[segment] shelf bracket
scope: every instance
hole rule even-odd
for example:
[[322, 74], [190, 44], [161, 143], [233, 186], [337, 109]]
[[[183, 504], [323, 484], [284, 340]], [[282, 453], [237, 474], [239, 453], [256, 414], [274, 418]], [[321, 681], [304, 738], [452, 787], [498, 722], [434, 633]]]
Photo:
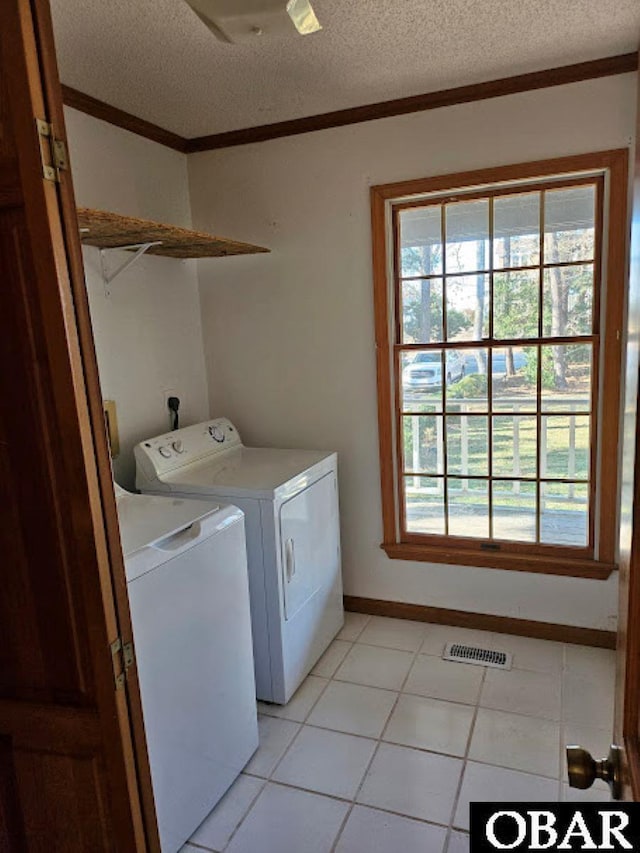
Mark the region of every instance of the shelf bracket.
[[[100, 249], [101, 266], [105, 289], [105, 295], [110, 297], [110, 292], [109, 285], [122, 273], [130, 267], [151, 248], [162, 244], [162, 240], [144, 243], [127, 245], [115, 247], [108, 249]], [[105, 256], [106, 252], [115, 250], [120, 251], [131, 251], [135, 250], [135, 253], [112, 272], [108, 273]]]

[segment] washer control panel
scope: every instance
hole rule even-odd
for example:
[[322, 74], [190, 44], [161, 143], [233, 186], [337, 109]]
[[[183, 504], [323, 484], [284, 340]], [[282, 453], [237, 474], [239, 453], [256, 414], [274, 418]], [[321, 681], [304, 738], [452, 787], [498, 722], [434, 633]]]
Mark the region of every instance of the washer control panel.
[[155, 478], [178, 468], [242, 445], [241, 439], [234, 425], [226, 418], [219, 418], [184, 428], [140, 442], [134, 449], [137, 466], [148, 478]]
[[218, 443], [223, 443], [226, 439], [226, 433], [223, 426], [218, 424], [214, 424], [208, 428], [208, 432], [212, 439]]

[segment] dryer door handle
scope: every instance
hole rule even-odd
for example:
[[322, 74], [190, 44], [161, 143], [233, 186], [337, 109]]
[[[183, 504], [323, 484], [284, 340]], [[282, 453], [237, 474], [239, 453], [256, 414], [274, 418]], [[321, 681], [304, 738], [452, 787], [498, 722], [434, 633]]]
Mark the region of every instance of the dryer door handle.
[[285, 570], [287, 583], [290, 583], [296, 571], [294, 542], [293, 538], [288, 538], [285, 543]]

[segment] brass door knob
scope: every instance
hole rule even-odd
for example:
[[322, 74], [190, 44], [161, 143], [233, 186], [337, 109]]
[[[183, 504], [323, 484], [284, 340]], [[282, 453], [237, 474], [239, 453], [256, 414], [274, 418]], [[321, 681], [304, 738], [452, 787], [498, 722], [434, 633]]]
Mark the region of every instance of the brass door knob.
[[622, 782], [621, 778], [622, 764], [621, 757], [622, 749], [615, 745], [611, 745], [608, 756], [600, 761], [594, 760], [589, 751], [577, 745], [571, 745], [566, 748], [569, 783], [571, 787], [582, 789], [590, 788], [596, 779], [601, 779], [609, 785], [612, 798], [616, 800], [622, 797]]

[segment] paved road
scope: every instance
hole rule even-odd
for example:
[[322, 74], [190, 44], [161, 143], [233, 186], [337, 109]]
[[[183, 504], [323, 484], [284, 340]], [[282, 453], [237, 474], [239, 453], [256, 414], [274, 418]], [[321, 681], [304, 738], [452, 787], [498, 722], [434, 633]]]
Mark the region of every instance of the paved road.
[[[506, 356], [504, 352], [494, 352], [492, 362], [492, 371], [493, 375], [504, 375], [506, 372]], [[478, 372], [477, 362], [474, 356], [468, 354], [465, 360], [465, 372], [467, 376]], [[522, 352], [514, 351], [514, 364], [516, 371], [523, 367], [526, 362], [525, 356]]]

